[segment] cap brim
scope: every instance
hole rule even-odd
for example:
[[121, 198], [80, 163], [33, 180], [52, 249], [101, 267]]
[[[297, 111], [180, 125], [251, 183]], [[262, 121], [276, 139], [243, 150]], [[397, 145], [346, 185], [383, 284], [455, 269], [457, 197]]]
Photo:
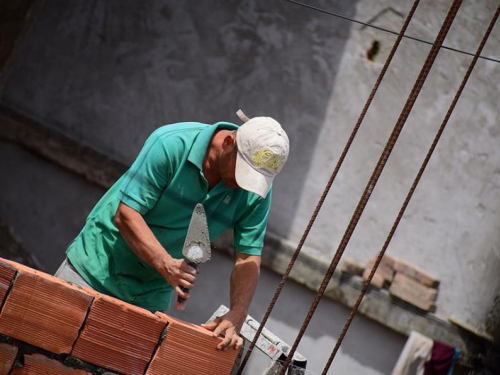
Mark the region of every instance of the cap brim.
[[235, 171], [235, 178], [237, 183], [239, 187], [243, 189], [257, 194], [265, 199], [269, 191], [270, 186], [275, 176], [267, 176], [256, 170], [249, 164], [242, 157], [238, 151], [237, 155]]

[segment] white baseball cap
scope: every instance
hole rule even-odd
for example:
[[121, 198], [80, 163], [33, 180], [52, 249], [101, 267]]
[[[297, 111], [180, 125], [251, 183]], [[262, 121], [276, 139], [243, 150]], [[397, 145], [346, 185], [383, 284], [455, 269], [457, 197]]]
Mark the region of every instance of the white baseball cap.
[[242, 189], [255, 193], [264, 198], [267, 196], [272, 182], [274, 178], [281, 170], [287, 159], [289, 151], [289, 140], [287, 135], [278, 122], [272, 118], [268, 117], [255, 117], [250, 119], [240, 110], [236, 113], [244, 123], [236, 132], [237, 155], [235, 173], [235, 180]]

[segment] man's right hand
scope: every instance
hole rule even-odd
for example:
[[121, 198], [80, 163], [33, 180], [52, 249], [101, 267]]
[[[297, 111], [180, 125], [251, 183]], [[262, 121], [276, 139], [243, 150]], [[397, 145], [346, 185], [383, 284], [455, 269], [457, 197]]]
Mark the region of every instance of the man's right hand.
[[188, 298], [189, 294], [182, 291], [180, 287], [192, 288], [196, 278], [197, 270], [189, 265], [182, 259], [173, 259], [158, 241], [140, 213], [123, 203], [120, 203], [117, 210], [114, 221], [116, 226], [133, 252], [143, 261], [151, 266], [158, 271], [175, 290], [178, 295], [183, 298]]
[[187, 264], [184, 259], [178, 259], [170, 258], [165, 264], [163, 275], [166, 280], [175, 290], [178, 296], [186, 299], [189, 298], [189, 293], [182, 291], [181, 287], [192, 289], [194, 285], [198, 271], [197, 269]]

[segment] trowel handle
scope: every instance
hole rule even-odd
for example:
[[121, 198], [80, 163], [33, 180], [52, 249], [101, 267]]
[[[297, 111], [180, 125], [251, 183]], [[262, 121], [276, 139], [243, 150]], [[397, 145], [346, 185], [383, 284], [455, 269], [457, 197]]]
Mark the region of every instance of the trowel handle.
[[[181, 298], [183, 297], [178, 296], [177, 303], [177, 310], [181, 310], [181, 311], [185, 309], [185, 304], [187, 300], [186, 298]], [[194, 263], [187, 260], [185, 260], [188, 265], [196, 269], [197, 268], [197, 264]], [[180, 289], [184, 292], [189, 294], [189, 290], [190, 291], [187, 287], [182, 287], [181, 285]]]
[[[177, 303], [177, 310], [184, 310], [185, 308], [185, 304], [187, 300], [186, 298], [181, 298], [183, 297], [178, 296]], [[186, 293], [189, 293], [189, 289], [185, 287], [180, 287], [181, 290]]]

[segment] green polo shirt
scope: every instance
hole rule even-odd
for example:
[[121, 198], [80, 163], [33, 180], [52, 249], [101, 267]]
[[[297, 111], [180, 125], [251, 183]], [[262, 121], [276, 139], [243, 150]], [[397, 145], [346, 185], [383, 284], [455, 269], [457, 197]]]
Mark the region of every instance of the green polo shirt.
[[252, 192], [227, 187], [222, 181], [210, 190], [202, 170], [202, 163], [211, 139], [217, 129], [238, 129], [236, 125], [224, 122], [211, 125], [189, 122], [163, 126], [156, 130], [148, 139], [133, 165], [105, 194], [90, 213], [83, 229], [67, 250], [69, 260], [84, 279], [96, 290], [150, 310], [165, 310], [169, 308], [173, 289], [158, 272], [138, 258], [127, 245], [114, 223], [114, 217], [120, 201], [141, 213], [144, 219], [166, 251], [175, 258], [182, 258], [182, 249], [193, 210], [197, 203], [203, 203], [206, 212], [211, 241], [216, 238], [229, 228], [234, 228], [234, 242], [236, 251], [251, 255], [260, 255], [271, 202], [271, 191], [265, 200]]

